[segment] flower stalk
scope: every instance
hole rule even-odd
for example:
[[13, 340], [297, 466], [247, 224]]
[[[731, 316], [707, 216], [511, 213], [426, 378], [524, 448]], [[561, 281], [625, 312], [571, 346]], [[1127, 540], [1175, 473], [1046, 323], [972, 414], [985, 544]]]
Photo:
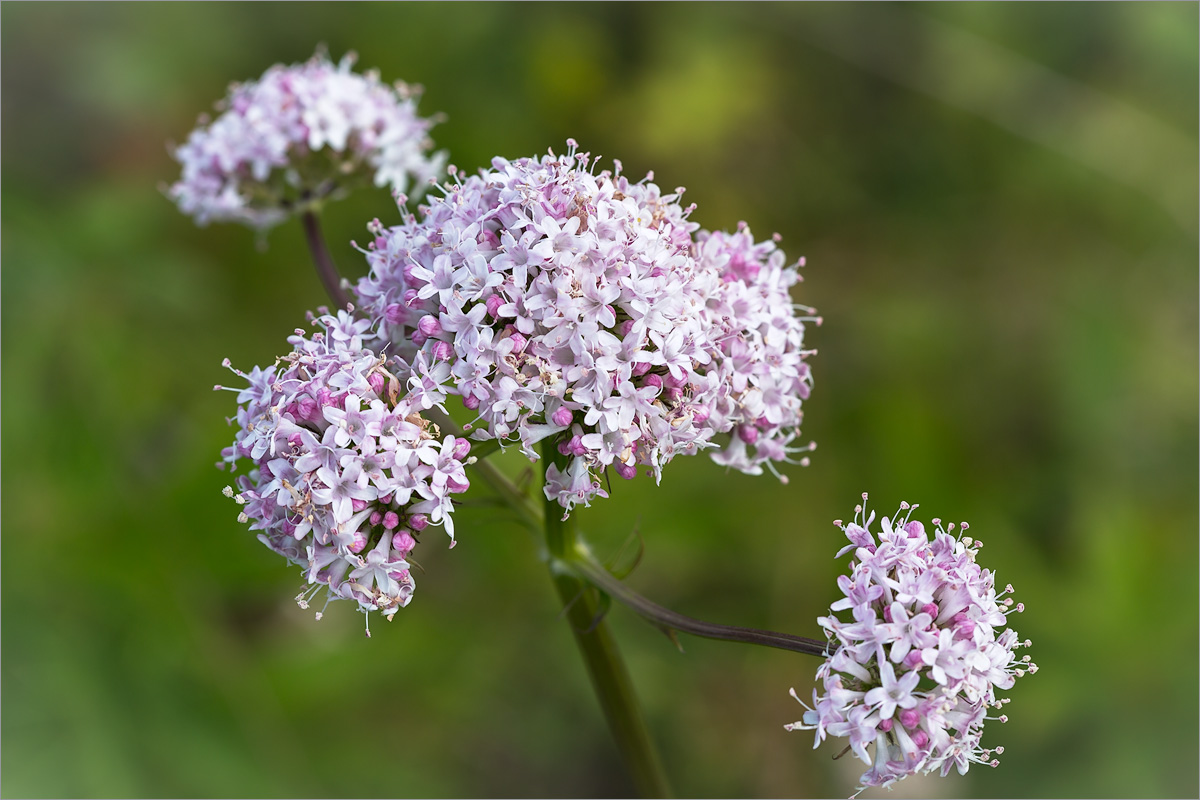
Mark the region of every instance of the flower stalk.
[[704, 638], [765, 646], [823, 657], [829, 655], [828, 642], [784, 633], [706, 622], [673, 611], [651, 601], [637, 593], [596, 562], [584, 543], [577, 543], [575, 553], [566, 562], [567, 568], [611, 597], [627, 606], [651, 623], [665, 631], [677, 631]]
[[[602, 616], [597, 597], [587, 582], [570, 573], [552, 569], [554, 583], [595, 691], [623, 760], [638, 791], [644, 797], [670, 797], [672, 793], [637, 700], [632, 683], [609, 626]], [[544, 513], [545, 538], [553, 566], [577, 548], [577, 533], [573, 518], [563, 519], [561, 507], [556, 500], [546, 499]], [[542, 453], [544, 469], [563, 459], [553, 445], [545, 445]]]
[[318, 275], [326, 291], [340, 311], [351, 305], [351, 299], [342, 286], [340, 274], [325, 243], [316, 214], [311, 210], [306, 210], [301, 216], [305, 237]]

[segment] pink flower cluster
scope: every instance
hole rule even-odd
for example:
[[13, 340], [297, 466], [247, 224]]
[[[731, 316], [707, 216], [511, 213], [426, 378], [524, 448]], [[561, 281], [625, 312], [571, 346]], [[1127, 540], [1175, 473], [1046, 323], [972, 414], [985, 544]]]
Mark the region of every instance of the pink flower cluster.
[[1007, 626], [1007, 614], [1024, 608], [1010, 599], [1011, 585], [997, 594], [993, 572], [979, 567], [975, 559], [981, 543], [963, 535], [969, 526], [963, 522], [957, 536], [934, 518], [935, 533], [931, 540], [921, 522], [908, 521], [914, 507], [904, 503], [894, 522], [884, 517], [877, 537], [868, 530], [876, 517], [857, 506], [854, 523], [841, 527], [851, 543], [837, 554], [853, 551], [850, 573], [837, 579], [845, 597], [831, 605], [831, 612], [850, 610], [853, 620], [846, 622], [833, 615], [818, 619], [838, 648], [817, 671], [825, 694], [813, 693], [813, 705], [789, 728], [816, 732], [814, 747], [829, 736], [845, 737], [852, 752], [870, 767], [860, 778], [860, 787], [885, 786], [914, 773], [966, 771], [971, 762], [995, 765], [1004, 748], [986, 749], [979, 746], [985, 719], [992, 719], [989, 709], [1000, 709], [1009, 699], [998, 699], [995, 691], [1012, 688], [1015, 678], [1038, 670], [1027, 655], [1017, 659], [1014, 649], [1031, 644]]
[[255, 367], [249, 374], [233, 370], [250, 384], [239, 390], [235, 443], [223, 451], [223, 461], [235, 469], [239, 459], [248, 458], [254, 466], [224, 491], [244, 507], [239, 515], [268, 547], [304, 568], [309, 588], [297, 598], [302, 607], [324, 586], [330, 599], [353, 599], [364, 612], [378, 610], [388, 618], [410, 601], [414, 586], [408, 563], [420, 532], [431, 524], [443, 524], [453, 543], [452, 495], [466, 491], [469, 485], [464, 470], [470, 443], [449, 435], [439, 442], [437, 428], [420, 416], [401, 393], [401, 384], [389, 370], [387, 360], [364, 348], [361, 337], [368, 323], [343, 313], [315, 320], [320, 330], [308, 337], [301, 329], [288, 339], [294, 350], [265, 370]]
[[721, 463], [760, 473], [762, 461], [787, 459], [811, 380], [802, 348], [803, 320], [795, 317], [787, 290], [797, 279], [771, 243], [755, 244], [744, 226], [736, 235], [699, 234], [676, 193], [663, 194], [650, 176], [632, 184], [619, 167], [601, 171], [570, 141], [566, 155], [493, 161], [491, 169], [444, 187], [446, 193], [391, 230], [376, 223], [367, 256], [371, 270], [356, 289], [363, 311], [377, 321], [378, 347], [390, 346], [413, 370], [413, 388], [427, 408], [454, 393], [476, 414], [474, 438], [516, 439], [529, 458], [537, 458], [536, 444], [550, 436], [566, 459], [564, 468], [549, 466], [545, 493], [567, 509], [605, 495], [601, 473], [610, 466], [621, 478], [632, 478], [643, 465], [657, 480], [670, 458], [716, 446], [715, 435], [737, 431]]
[[374, 71], [362, 75], [351, 72], [354, 56], [349, 54], [336, 66], [321, 52], [304, 64], [271, 67], [259, 80], [231, 86], [228, 97], [217, 108], [223, 112], [209, 124], [205, 117], [173, 155], [182, 165], [182, 178], [168, 190], [182, 211], [204, 225], [211, 220], [241, 222], [256, 228], [269, 228], [309, 203], [340, 195], [350, 182], [370, 176], [376, 184], [402, 193], [411, 178], [423, 183], [436, 177], [442, 166], [441, 157], [427, 154], [433, 145], [427, 134], [434, 122], [416, 116], [413, 90], [401, 83], [388, 87]]
[[[801, 279], [796, 266], [788, 265], [773, 239], [756, 243], [746, 223], [740, 223], [735, 234], [702, 231], [697, 235], [694, 250], [701, 270], [716, 272], [722, 280], [706, 304], [708, 323], [718, 347], [712, 358], [718, 391], [711, 407], [710, 423], [716, 432], [735, 432], [726, 448], [712, 456], [716, 462], [752, 474], [761, 474], [763, 465], [779, 476], [773, 462], [789, 461], [790, 453], [814, 449], [813, 443], [801, 448], [789, 447], [798, 434], [803, 416], [801, 407], [812, 387], [812, 375], [805, 358], [814, 352], [802, 349], [806, 321], [821, 322], [809, 306], [793, 306], [788, 290]], [[794, 308], [809, 316], [796, 316]]]

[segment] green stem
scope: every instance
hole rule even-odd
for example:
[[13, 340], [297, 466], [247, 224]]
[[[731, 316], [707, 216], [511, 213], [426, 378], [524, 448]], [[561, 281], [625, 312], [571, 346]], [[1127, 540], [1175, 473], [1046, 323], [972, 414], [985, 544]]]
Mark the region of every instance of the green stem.
[[301, 218], [307, 243], [319, 277], [326, 291], [340, 311], [344, 310], [352, 301], [341, 285], [341, 277], [325, 243], [316, 214], [309, 210], [302, 213]]
[[578, 544], [574, 556], [567, 559], [568, 566], [583, 578], [610, 596], [626, 605], [653, 624], [663, 629], [677, 631], [705, 638], [759, 645], [824, 657], [829, 655], [827, 642], [789, 634], [706, 622], [678, 613], [652, 602], [631, 589], [594, 560], [584, 545]]
[[[572, 574], [553, 568], [576, 549], [577, 534], [573, 520], [563, 520], [561, 505], [547, 498], [544, 510], [545, 535], [552, 566], [552, 577], [586, 666], [594, 689], [622, 757], [637, 789], [643, 797], [670, 797], [671, 791], [636, 698], [633, 686], [610, 629], [602, 617], [597, 598], [586, 582]], [[542, 449], [543, 468], [563, 460], [551, 443], [545, 443]]]

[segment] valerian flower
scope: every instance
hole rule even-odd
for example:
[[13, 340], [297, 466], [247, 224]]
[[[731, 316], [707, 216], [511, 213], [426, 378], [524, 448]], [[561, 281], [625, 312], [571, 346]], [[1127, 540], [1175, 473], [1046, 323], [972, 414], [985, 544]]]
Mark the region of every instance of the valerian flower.
[[[453, 168], [444, 192], [396, 227], [370, 226], [375, 239], [366, 251], [371, 273], [355, 287], [361, 310], [376, 323], [375, 349], [388, 348], [407, 364], [425, 403], [438, 405], [445, 395], [457, 395], [475, 415], [472, 437], [517, 442], [528, 457], [537, 459], [539, 441], [552, 440], [567, 461], [547, 468], [546, 494], [567, 509], [607, 495], [603, 473], [610, 467], [622, 478], [632, 478], [641, 467], [660, 480], [663, 466], [675, 456], [717, 447], [714, 436], [736, 432], [720, 461], [753, 474], [790, 456], [800, 420], [800, 405], [812, 382], [802, 345], [805, 318], [797, 318], [787, 290], [798, 279], [771, 242], [755, 244], [749, 233], [692, 235], [698, 226], [687, 219], [693, 208], [680, 205], [681, 189], [665, 195], [649, 176], [635, 184], [622, 175], [620, 163], [603, 171], [570, 140], [566, 155], [492, 161], [491, 169], [463, 179]], [[435, 388], [443, 375], [449, 377], [442, 392]]]
[[441, 523], [453, 542], [452, 495], [466, 491], [469, 485], [463, 469], [470, 448], [466, 439], [440, 438], [436, 427], [419, 415], [419, 406], [402, 394], [404, 386], [390, 371], [387, 359], [362, 346], [363, 322], [344, 313], [315, 320], [320, 330], [310, 336], [300, 331], [288, 339], [294, 349], [269, 368], [236, 373], [250, 384], [239, 392], [235, 442], [223, 452], [224, 463], [235, 468], [241, 459], [249, 459], [253, 466], [225, 491], [244, 507], [239, 515], [268, 547], [304, 568], [308, 588], [297, 598], [303, 608], [324, 587], [329, 599], [353, 599], [364, 612], [379, 610], [389, 619], [410, 601], [414, 588], [409, 559], [423, 528]]
[[370, 181], [402, 193], [412, 180], [423, 184], [440, 173], [444, 157], [430, 154], [432, 143], [427, 133], [435, 122], [416, 115], [417, 90], [404, 84], [385, 85], [376, 72], [352, 73], [353, 55], [348, 55], [336, 66], [321, 52], [304, 64], [271, 67], [259, 80], [232, 85], [225, 100], [217, 106], [221, 113], [210, 122], [206, 117], [173, 154], [182, 166], [182, 177], [168, 191], [182, 211], [203, 225], [212, 220], [240, 222], [263, 230], [324, 200], [339, 196], [356, 183]]
[[[904, 503], [894, 519], [883, 517], [878, 534], [869, 532], [876, 516], [857, 507], [854, 521], [848, 525], [837, 522], [851, 542], [838, 555], [853, 551], [850, 573], [837, 581], [844, 597], [831, 605], [831, 615], [817, 619], [830, 635], [832, 653], [816, 672], [824, 693], [813, 692], [812, 705], [788, 730], [814, 730], [815, 746], [829, 736], [846, 737], [849, 749], [870, 767], [860, 778], [860, 788], [888, 785], [911, 774], [966, 772], [971, 762], [996, 765], [1004, 747], [983, 748], [980, 743], [985, 719], [1007, 720], [1007, 716], [988, 717], [988, 709], [1001, 709], [1009, 699], [996, 697], [997, 690], [1011, 689], [1016, 678], [1038, 670], [1027, 655], [1018, 659], [1014, 650], [1031, 643], [1018, 641], [1017, 633], [1006, 625], [1009, 612], [1024, 610], [1009, 597], [1011, 585], [997, 593], [994, 574], [975, 563], [981, 543], [963, 534], [970, 527], [963, 522], [956, 536], [953, 522], [945, 530], [937, 518], [932, 539], [921, 522], [909, 520], [915, 507]], [[849, 610], [854, 621], [844, 621], [832, 613]]]

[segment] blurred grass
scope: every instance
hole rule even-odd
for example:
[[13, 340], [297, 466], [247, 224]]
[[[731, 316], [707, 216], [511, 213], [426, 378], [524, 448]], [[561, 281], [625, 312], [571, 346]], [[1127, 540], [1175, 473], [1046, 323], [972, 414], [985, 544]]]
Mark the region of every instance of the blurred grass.
[[[822, 310], [805, 434], [820, 442], [810, 469], [792, 471], [790, 485], [723, 472], [703, 458], [672, 462], [659, 488], [639, 479], [581, 516], [601, 552], [614, 550], [636, 524], [647, 542], [635, 587], [693, 616], [809, 634], [834, 593], [836, 529], [865, 489], [882, 510], [909, 499], [933, 516], [970, 519], [987, 561], [1029, 607], [1017, 625], [1042, 669], [1015, 689], [1007, 723], [985, 737], [1007, 747], [1000, 769], [898, 785], [895, 796], [1195, 796], [1198, 692], [1197, 467], [1197, 7], [1193, 4], [632, 5], [62, 4], [0, 7], [3, 405], [2, 728], [3, 796], [606, 796], [629, 792], [531, 540], [483, 506], [463, 508], [458, 549], [428, 547], [415, 604], [365, 641], [357, 614], [336, 605], [319, 625], [291, 602], [300, 578], [238, 526], [212, 464], [229, 437], [230, 396], [211, 392], [224, 356], [243, 366], [270, 361], [308, 309], [324, 302], [294, 222], [271, 233], [264, 252], [251, 232], [225, 225], [196, 230], [157, 191], [178, 174], [163, 142], [180, 140], [230, 82], [309, 56], [318, 42], [426, 89], [421, 110], [448, 114], [435, 136], [463, 169], [560, 146], [567, 136], [668, 188], [685, 184], [701, 225], [730, 228], [741, 218], [810, 263], [796, 298]], [[678, 790], [684, 796], [842, 796], [852, 787], [856, 767], [781, 727], [800, 716], [786, 689], [807, 692], [816, 662], [792, 655], [687, 639], [685, 655], [619, 608], [611, 614]], [[371, 217], [398, 218], [385, 193], [368, 191], [328, 209], [325, 229], [348, 274], [366, 269], [348, 243]]]

